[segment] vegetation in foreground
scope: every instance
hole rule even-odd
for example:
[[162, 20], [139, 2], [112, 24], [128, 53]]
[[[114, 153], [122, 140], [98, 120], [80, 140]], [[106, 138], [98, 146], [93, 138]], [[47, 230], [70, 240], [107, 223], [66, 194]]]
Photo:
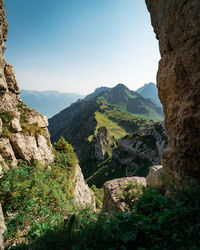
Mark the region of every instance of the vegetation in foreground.
[[[5, 235], [6, 245], [6, 249], [30, 249], [34, 250], [77, 249], [163, 249], [199, 249], [200, 241], [200, 188], [192, 188], [175, 194], [174, 199], [165, 197], [161, 192], [151, 189], [144, 189], [137, 203], [133, 204], [131, 212], [119, 213], [112, 214], [99, 210], [96, 212], [89, 208], [79, 208], [73, 202], [71, 195], [65, 193], [65, 177], [62, 176], [62, 172], [58, 174], [58, 180], [55, 179], [55, 172], [39, 170], [35, 171], [33, 166], [29, 167], [21, 164], [18, 168], [12, 170], [5, 175], [1, 187], [1, 196], [3, 197], [4, 207], [7, 216], [6, 221], [8, 230]], [[129, 191], [122, 194], [122, 198], [131, 200], [134, 194], [131, 194], [131, 187], [129, 184]], [[6, 192], [7, 188], [11, 192]]]
[[[122, 200], [127, 202], [130, 212], [118, 213], [109, 213], [100, 209], [102, 204], [102, 190], [98, 190], [94, 185], [92, 188], [96, 195], [96, 200], [99, 208], [96, 212], [89, 207], [82, 208], [73, 202], [73, 181], [76, 168], [77, 159], [72, 147], [62, 138], [55, 145], [55, 160], [48, 169], [36, 162], [29, 166], [22, 162], [14, 169], [5, 172], [0, 184], [0, 194], [5, 216], [7, 229], [5, 236], [6, 249], [30, 249], [34, 250], [91, 249], [138, 249], [142, 250], [147, 249], [199, 249], [200, 243], [200, 187], [191, 187], [190, 189], [173, 193], [173, 199], [165, 197], [161, 191], [139, 187], [135, 188], [130, 182], [120, 195]], [[136, 203], [134, 197], [138, 197]]]

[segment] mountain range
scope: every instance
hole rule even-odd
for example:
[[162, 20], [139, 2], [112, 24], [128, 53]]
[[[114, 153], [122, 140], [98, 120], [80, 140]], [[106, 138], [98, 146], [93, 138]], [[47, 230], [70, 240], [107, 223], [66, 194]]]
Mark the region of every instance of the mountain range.
[[76, 102], [79, 98], [83, 98], [85, 96], [74, 93], [66, 93], [68, 92], [63, 93], [56, 91], [44, 91], [26, 90], [22, 89], [20, 94], [21, 98], [26, 105], [32, 108], [37, 110], [41, 113], [45, 115], [50, 118], [51, 117], [62, 110], [63, 109], [67, 107], [72, 103]]
[[146, 84], [144, 84], [141, 88], [137, 89], [137, 93], [138, 93], [143, 96], [143, 97], [148, 99], [155, 103], [156, 104], [160, 106], [162, 106], [162, 105], [158, 96], [158, 90], [156, 84], [152, 82]]
[[[21, 98], [25, 104], [37, 110], [43, 114], [50, 118], [69, 106], [73, 103], [80, 99], [84, 98], [84, 97], [85, 96], [74, 93], [66, 93], [68, 92], [63, 93], [56, 91], [44, 91], [26, 90], [22, 89], [21, 92]], [[155, 84], [150, 82], [150, 83], [144, 85], [136, 91], [138, 93], [145, 98], [149, 99], [152, 102], [157, 105], [162, 106], [158, 97], [158, 92], [157, 88]], [[112, 88], [106, 87], [102, 87], [98, 88], [92, 93], [86, 96], [85, 99], [87, 101], [91, 100], [97, 96], [103, 91], [111, 89]]]
[[[109, 140], [108, 147], [111, 147], [116, 144], [119, 139], [131, 133], [135, 133], [152, 127], [155, 123], [155, 121], [163, 121], [163, 115], [162, 108], [158, 106], [148, 99], [146, 99], [136, 92], [129, 90], [124, 84], [119, 84], [112, 88], [104, 88], [97, 89], [91, 94], [73, 104], [56, 115], [49, 119], [49, 129], [51, 136], [51, 141], [55, 143], [62, 135], [73, 146], [79, 158], [84, 175], [88, 178], [96, 171], [97, 161], [96, 157], [94, 157], [94, 148], [97, 140], [98, 130], [104, 128], [106, 129], [109, 138], [114, 138]], [[107, 153], [111, 152], [113, 150], [107, 150]]]
[[[78, 101], [69, 107], [61, 111], [61, 112], [49, 119], [49, 128], [51, 135], [51, 139], [53, 142], [59, 139], [63, 134], [69, 142], [74, 146], [74, 141], [77, 140], [79, 134], [83, 131], [85, 126], [87, 127], [87, 132], [84, 132], [84, 137], [88, 137], [93, 134], [94, 128], [99, 127], [105, 123], [108, 127], [110, 122], [112, 123], [110, 131], [111, 135], [119, 138], [122, 135], [133, 130], [135, 131], [137, 126], [135, 120], [141, 117], [140, 121], [149, 120], [159, 121], [163, 120], [163, 115], [162, 108], [156, 105], [149, 100], [144, 98], [136, 92], [129, 90], [124, 84], [119, 84], [112, 88], [100, 89], [96, 89], [95, 92]], [[135, 126], [132, 125], [134, 119]], [[92, 132], [91, 134], [90, 127], [92, 127]], [[77, 136], [74, 137], [74, 132]]]

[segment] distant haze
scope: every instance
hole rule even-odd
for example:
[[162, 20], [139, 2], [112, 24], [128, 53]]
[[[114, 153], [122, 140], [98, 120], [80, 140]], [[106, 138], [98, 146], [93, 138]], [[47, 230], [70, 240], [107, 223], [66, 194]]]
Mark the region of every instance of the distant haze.
[[[20, 95], [24, 103], [30, 107], [35, 109], [42, 113], [43, 114], [49, 117], [49, 118], [53, 116], [77, 101], [79, 99], [83, 99], [84, 97], [85, 96], [74, 93], [63, 93], [56, 91], [42, 91], [26, 90], [22, 89]], [[150, 101], [160, 106], [162, 106], [158, 97], [158, 91], [156, 85], [153, 83], [149, 83], [144, 85], [136, 91], [145, 98], [150, 99]], [[94, 92], [91, 93], [85, 97], [85, 100], [89, 101], [93, 99], [103, 92], [107, 90], [113, 91], [112, 90], [112, 88], [104, 87], [99, 87], [101, 88], [96, 88]], [[118, 84], [117, 87], [122, 86], [122, 90], [127, 87], [122, 84]]]
[[62, 110], [63, 109], [67, 107], [71, 104], [75, 102], [79, 99], [85, 97], [74, 93], [61, 93], [57, 91], [34, 91], [26, 90], [22, 89], [20, 94], [21, 98], [26, 105], [37, 110], [43, 114], [49, 117], [51, 117]]
[[53, 0], [6, 0], [6, 7], [8, 19], [9, 30], [6, 55], [7, 61], [13, 64], [20, 87], [29, 90], [58, 90], [64, 92], [73, 92], [86, 95], [93, 92], [95, 88], [102, 86], [112, 87], [117, 83], [122, 82], [131, 89], [135, 90], [146, 82], [155, 82], [159, 55], [158, 43], [152, 29], [149, 15], [144, 0], [61, 0], [57, 1]]

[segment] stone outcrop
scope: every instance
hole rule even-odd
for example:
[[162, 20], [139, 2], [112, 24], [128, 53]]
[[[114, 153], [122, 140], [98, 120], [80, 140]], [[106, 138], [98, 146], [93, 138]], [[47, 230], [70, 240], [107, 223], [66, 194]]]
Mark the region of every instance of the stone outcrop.
[[151, 165], [157, 165], [161, 164], [161, 157], [163, 152], [166, 147], [167, 143], [167, 139], [164, 128], [161, 123], [156, 124], [150, 129], [145, 130], [132, 135], [128, 135], [118, 140], [118, 147], [113, 153], [113, 158], [119, 161], [121, 165], [125, 167], [128, 166], [126, 172], [126, 177], [131, 176], [138, 175], [138, 171], [140, 171], [141, 167], [141, 161], [146, 161]]
[[1, 17], [0, 28], [0, 154], [6, 162], [9, 167], [13, 167], [17, 165], [17, 160], [22, 159], [29, 163], [33, 160], [38, 160], [46, 164], [50, 163], [53, 159], [52, 149], [50, 141], [50, 137], [47, 129], [48, 123], [47, 118], [35, 110], [28, 108], [22, 101], [19, 96], [20, 92], [15, 76], [13, 66], [7, 63], [4, 57], [4, 51], [6, 47], [5, 45], [8, 28], [3, 0], [0, 0], [0, 13]]
[[46, 116], [42, 115], [38, 112], [36, 110], [32, 110], [30, 114], [29, 115], [29, 122], [30, 124], [34, 124], [37, 123], [39, 127], [43, 128], [47, 128], [48, 126], [48, 120]]
[[19, 119], [15, 118], [11, 121], [10, 126], [11, 132], [17, 133], [22, 131], [22, 130]]
[[94, 208], [96, 207], [95, 203], [94, 194], [92, 190], [90, 190], [88, 186], [85, 182], [81, 169], [79, 165], [77, 165], [77, 167], [74, 179], [75, 186], [74, 195], [75, 201], [79, 204], [83, 206], [89, 205], [93, 207]]
[[163, 156], [162, 163], [166, 171], [174, 178], [179, 179], [187, 175], [200, 182], [200, 142], [199, 138], [200, 132], [200, 101], [199, 97], [200, 89], [200, 17], [200, 0], [145, 0], [151, 15], [151, 19], [159, 44], [161, 56], [157, 77], [157, 82], [159, 93], [159, 97], [162, 103], [165, 116], [165, 126], [168, 137], [168, 147]]
[[145, 158], [152, 162], [152, 164], [160, 164], [160, 160], [162, 155], [162, 153], [166, 146], [167, 142], [167, 140], [164, 129], [161, 125], [155, 125], [153, 128], [146, 130], [141, 133], [133, 134], [133, 136], [126, 136], [119, 140], [118, 141], [118, 145], [120, 149], [130, 153], [132, 157], [133, 158], [137, 156], [142, 157], [140, 158]]
[[96, 159], [96, 160], [100, 161], [100, 162], [104, 160], [106, 156], [106, 154], [111, 154], [112, 148], [116, 146], [116, 144], [115, 139], [111, 136], [110, 135], [108, 131], [105, 127], [100, 127], [97, 132], [97, 136], [95, 140], [94, 141], [94, 155]]
[[9, 165], [11, 166], [9, 167], [13, 167], [17, 166], [17, 161], [12, 147], [8, 138], [0, 138], [0, 153], [1, 157], [7, 161], [8, 162], [10, 161]]
[[[146, 179], [143, 177], [129, 177], [125, 178], [116, 179], [106, 182], [103, 187], [104, 193], [103, 206], [104, 210], [117, 211], [125, 211], [130, 209], [127, 206], [127, 202], [120, 199], [120, 195], [126, 188], [128, 184], [138, 185], [138, 184], [142, 187], [146, 187]], [[137, 195], [137, 191], [135, 196], [131, 202], [133, 202], [137, 200], [139, 196], [140, 190], [138, 194]]]
[[47, 163], [48, 164], [49, 162], [53, 161], [53, 156], [52, 154], [51, 147], [47, 146], [46, 142], [46, 138], [42, 135], [38, 135], [36, 138], [32, 136], [28, 136], [18, 133], [17, 133], [12, 136], [10, 140], [13, 148], [15, 152], [18, 156], [19, 157], [29, 163], [31, 163], [33, 160], [37, 160], [43, 163]]
[[152, 187], [156, 187], [160, 188], [164, 186], [164, 175], [165, 177], [164, 172], [164, 168], [160, 165], [156, 165], [158, 166], [151, 166], [150, 169], [148, 176], [147, 175], [146, 180], [147, 186]]

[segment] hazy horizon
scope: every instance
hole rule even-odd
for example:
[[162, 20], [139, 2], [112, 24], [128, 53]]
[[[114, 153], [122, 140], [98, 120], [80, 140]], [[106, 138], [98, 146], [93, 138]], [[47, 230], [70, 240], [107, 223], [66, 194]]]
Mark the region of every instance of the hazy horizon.
[[[81, 94], [77, 92], [75, 92], [61, 91], [56, 89], [48, 90], [50, 89], [41, 90], [33, 89], [29, 89], [21, 88], [21, 90], [29, 91], [44, 92], [52, 92], [50, 91], [54, 92], [65, 93], [71, 94], [75, 94], [84, 96], [88, 95], [92, 93], [98, 88], [102, 87], [106, 87], [110, 88], [114, 87], [118, 84], [119, 84], [121, 83], [118, 83], [114, 84], [114, 85], [110, 87], [106, 86], [103, 85], [96, 88], [96, 87], [90, 92], [85, 94]], [[139, 89], [139, 88], [144, 86], [144, 85], [149, 83], [145, 83], [139, 86], [139, 87], [135, 89], [130, 89], [129, 87], [129, 90], [135, 91]], [[153, 82], [148, 82], [151, 83]], [[125, 83], [124, 85], [126, 86]]]
[[48, 90], [86, 95], [92, 92], [97, 88], [103, 86], [112, 87], [119, 83], [125, 84], [129, 89], [134, 90], [149, 82], [156, 82], [156, 76], [159, 58], [160, 58], [158, 44], [151, 26], [150, 17], [144, 1], [138, 0], [103, 0], [99, 1], [89, 0], [61, 0], [57, 1], [51, 0], [36, 0], [32, 1], [22, 0], [15, 1], [11, 0], [6, 0], [6, 6], [9, 28], [6, 55], [7, 62], [13, 64], [17, 80], [20, 87], [26, 90], [48, 91]]

